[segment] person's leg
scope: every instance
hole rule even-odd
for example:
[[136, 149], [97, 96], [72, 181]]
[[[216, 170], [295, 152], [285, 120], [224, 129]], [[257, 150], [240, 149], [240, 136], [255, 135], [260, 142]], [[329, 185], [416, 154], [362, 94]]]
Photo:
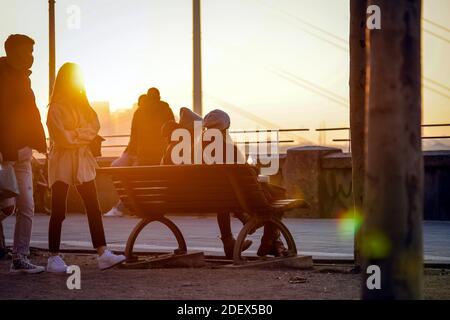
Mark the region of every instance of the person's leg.
[[[277, 227], [272, 224], [266, 224], [264, 227], [264, 231], [261, 240], [261, 244], [257, 252], [258, 257], [259, 256], [272, 255], [276, 257], [279, 257], [287, 254], [287, 250], [284, 245], [280, 238], [281, 236], [280, 232]], [[276, 218], [281, 219], [281, 215]]]
[[69, 189], [69, 185], [60, 181], [56, 181], [53, 185], [51, 189], [52, 194], [51, 213], [49, 224], [48, 240], [50, 256], [49, 256], [47, 264], [47, 272], [56, 273], [66, 273], [67, 266], [63, 260], [59, 255], [61, 238], [61, 234], [62, 224], [65, 218], [66, 213], [68, 189]]
[[[235, 240], [231, 228], [231, 217], [230, 213], [226, 212], [222, 212], [217, 214], [217, 219], [221, 235], [221, 239], [223, 243], [224, 248], [224, 252], [227, 258], [232, 259], [234, 250]], [[247, 250], [253, 242], [249, 240], [245, 240], [243, 246], [243, 251]]]
[[16, 178], [20, 194], [16, 198], [17, 211], [12, 252], [13, 260], [11, 265], [10, 272], [15, 273], [40, 273], [46, 270], [44, 267], [38, 266], [31, 263], [28, 259], [32, 228], [32, 221], [34, 213], [33, 186], [31, 160], [27, 159], [15, 163], [14, 166]]
[[[126, 152], [124, 152], [120, 157], [116, 159], [111, 163], [111, 167], [124, 167], [133, 165], [134, 160], [133, 156], [130, 155]], [[122, 216], [125, 210], [125, 206], [121, 200], [120, 200], [113, 206], [114, 207], [103, 216], [108, 217], [113, 217]]]
[[58, 255], [60, 248], [61, 234], [62, 224], [65, 218], [66, 212], [67, 200], [67, 196], [69, 187], [67, 184], [60, 181], [56, 181], [53, 185], [51, 189], [52, 194], [51, 215], [49, 223], [49, 232], [48, 236], [49, 250], [52, 255]]
[[3, 226], [2, 221], [13, 214], [15, 210], [15, 199], [13, 198], [10, 198], [6, 199], [0, 200], [0, 258], [1, 258], [6, 255], [7, 251], [5, 238], [4, 235]]
[[217, 220], [219, 228], [221, 235], [221, 240], [226, 239], [233, 238], [232, 232], [231, 229], [231, 222], [230, 213], [227, 212], [217, 213]]
[[19, 189], [19, 194], [16, 198], [16, 207], [17, 207], [15, 228], [14, 235], [13, 250], [12, 248], [13, 255], [21, 255], [25, 256], [29, 255], [29, 250], [32, 228], [32, 222], [34, 214], [33, 184], [32, 175], [31, 160], [22, 160], [24, 161], [19, 161], [14, 164], [15, 173]]
[[98, 265], [100, 269], [104, 270], [115, 266], [125, 261], [127, 259], [122, 255], [116, 255], [107, 249], [101, 213], [99, 206], [96, 189], [95, 181], [90, 181], [76, 187], [83, 200], [88, 218], [90, 231], [93, 245], [96, 249], [98, 254]]
[[243, 212], [236, 212], [235, 214], [234, 212], [234, 217], [236, 218], [244, 225], [250, 220], [247, 214]]
[[0, 259], [4, 257], [5, 256], [7, 252], [6, 248], [6, 244], [4, 236], [3, 226], [1, 220], [0, 222]]
[[6, 199], [0, 200], [0, 259], [4, 257], [7, 253], [7, 250], [5, 238], [4, 234], [2, 221], [13, 214], [15, 210], [15, 199], [13, 198], [8, 198], [10, 199]]
[[0, 200], [0, 222], [4, 220], [13, 214], [15, 210], [15, 198], [8, 198], [6, 199]]
[[81, 197], [83, 201], [87, 215], [88, 219], [89, 226], [93, 247], [98, 250], [99, 255], [103, 254], [103, 253], [106, 248], [106, 243], [102, 219], [101, 212], [97, 196], [96, 186], [94, 181], [89, 181], [77, 186], [77, 190]]

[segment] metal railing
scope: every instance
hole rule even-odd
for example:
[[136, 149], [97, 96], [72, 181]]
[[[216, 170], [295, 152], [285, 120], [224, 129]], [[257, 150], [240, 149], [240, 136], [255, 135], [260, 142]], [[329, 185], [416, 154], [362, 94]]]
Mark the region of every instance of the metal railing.
[[[312, 130], [308, 128], [288, 128], [286, 129], [269, 129], [247, 130], [238, 130], [230, 131], [230, 134], [239, 134], [262, 133], [267, 133], [271, 132], [276, 131], [280, 133], [299, 132], [308, 132]], [[350, 131], [350, 127], [331, 127], [329, 128], [318, 128], [314, 130], [317, 132], [345, 131]], [[424, 124], [420, 126], [423, 128], [450, 127], [450, 123], [436, 123], [432, 124]], [[424, 140], [441, 139], [450, 139], [450, 135], [440, 135], [438, 136], [423, 136], [420, 138]], [[119, 134], [115, 135], [104, 135], [103, 137], [107, 139], [120, 138], [128, 138], [131, 136], [128, 134]], [[344, 142], [349, 143], [349, 153], [351, 150], [351, 141], [350, 137], [346, 138], [335, 138], [331, 140], [334, 142]], [[236, 142], [238, 144], [243, 144], [247, 145], [254, 144], [261, 144], [266, 143], [271, 141], [269, 140], [258, 141]], [[109, 145], [103, 145], [102, 148], [124, 148], [128, 145], [124, 144], [113, 144]], [[296, 141], [292, 139], [284, 139], [277, 142], [283, 144], [293, 143]], [[347, 134], [350, 135], [350, 132]]]
[[[420, 126], [423, 128], [444, 127], [450, 127], [450, 124], [444, 123], [441, 124], [439, 123], [435, 124], [424, 124]], [[348, 127], [342, 127], [338, 128], [325, 128], [317, 129], [315, 130], [319, 132], [322, 131], [335, 131], [350, 130], [350, 128]], [[423, 136], [420, 138], [424, 140], [428, 139], [430, 140], [433, 139], [449, 139], [450, 137], [450, 136]], [[336, 142], [349, 142], [352, 140], [349, 138], [345, 139], [334, 139], [331, 141]]]
[[[287, 129], [269, 129], [247, 130], [235, 130], [228, 133], [233, 134], [267, 133], [276, 131], [280, 133], [295, 132], [306, 132], [311, 130], [308, 128], [289, 128]], [[106, 139], [113, 138], [128, 138], [131, 136], [128, 134], [120, 134], [116, 135], [103, 135], [102, 137]], [[235, 144], [243, 144], [247, 145], [254, 144], [261, 144], [266, 143], [271, 141], [269, 140], [265, 140], [261, 141], [237, 142]], [[102, 148], [123, 148], [128, 146], [120, 144], [121, 145], [103, 145]], [[296, 141], [292, 139], [286, 139], [282, 140], [278, 140], [278, 143], [284, 144], [289, 143], [293, 143]]]

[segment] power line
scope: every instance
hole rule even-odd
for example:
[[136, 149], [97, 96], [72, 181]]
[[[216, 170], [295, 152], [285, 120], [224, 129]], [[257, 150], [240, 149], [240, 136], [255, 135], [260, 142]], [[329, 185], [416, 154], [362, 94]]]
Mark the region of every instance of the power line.
[[267, 7], [269, 7], [280, 12], [281, 13], [301, 23], [321, 32], [333, 38], [338, 41], [343, 43], [344, 45], [348, 45], [348, 40], [345, 39], [338, 36], [337, 35], [330, 32], [307, 21], [303, 19], [284, 10], [270, 6]]
[[430, 31], [430, 30], [423, 27], [423, 30], [427, 33], [439, 39], [448, 43], [450, 43], [450, 40], [442, 36], [441, 36], [434, 32]]
[[308, 85], [307, 83], [303, 82], [298, 79], [293, 79], [290, 75], [274, 70], [272, 72], [276, 74], [280, 77], [296, 85], [308, 90], [325, 98], [336, 103], [337, 104], [346, 108], [348, 108], [348, 104], [339, 99], [338, 99], [331, 95], [329, 95], [325, 93], [317, 87], [315, 86]]
[[345, 98], [337, 94], [332, 91], [322, 87], [318, 85], [296, 75], [284, 70], [281, 71], [281, 72], [290, 76], [301, 82], [305, 83], [310, 86], [322, 92], [326, 95], [330, 95], [331, 96], [337, 100], [340, 100], [344, 103], [348, 105], [348, 100]]
[[[280, 9], [268, 5], [260, 0], [255, 0], [261, 4], [268, 8], [283, 14], [283, 15], [288, 16], [295, 20], [307, 25], [312, 28], [316, 30], [326, 34], [340, 42], [345, 41], [344, 39], [315, 25], [300, 18], [292, 14]], [[347, 47], [344, 47], [336, 43], [311, 32], [302, 28], [300, 28], [304, 31], [321, 40], [331, 44], [337, 48], [342, 50], [349, 51]], [[424, 88], [444, 97], [450, 99], [450, 96], [435, 89], [429, 86], [424, 84]], [[435, 85], [447, 90], [450, 90], [450, 88], [439, 82], [429, 78], [423, 78]], [[426, 32], [446, 42], [450, 43], [450, 40], [435, 33], [425, 28], [422, 29]], [[437, 27], [450, 32], [450, 30], [436, 23], [431, 20], [423, 18], [425, 21]]]
[[259, 4], [273, 11], [278, 11], [278, 13], [289, 17], [303, 24], [308, 26], [313, 29], [319, 32], [335, 39], [339, 42], [342, 42], [342, 44], [339, 44], [330, 40], [299, 25], [294, 25], [299, 29], [321, 40], [330, 44], [340, 50], [347, 52], [348, 50], [347, 45], [348, 47], [348, 42], [344, 39], [339, 37], [334, 34], [327, 31], [308, 22], [300, 18], [285, 11], [278, 9], [263, 2], [259, 0], [254, 0]]
[[424, 18], [423, 19], [424, 21], [431, 24], [432, 25], [438, 28], [440, 28], [440, 29], [450, 33], [450, 29], [437, 23], [430, 19]]
[[450, 100], [450, 95], [443, 93], [435, 89], [428, 86], [424, 85], [425, 88], [433, 92], [446, 98]]
[[450, 87], [447, 86], [441, 83], [430, 78], [428, 78], [424, 76], [423, 79], [430, 82], [439, 87], [446, 90], [450, 91]]
[[[219, 98], [212, 96], [205, 94], [214, 100], [223, 107], [227, 109], [237, 113], [244, 117], [262, 125], [268, 128], [281, 128], [281, 126], [269, 121], [243, 109], [229, 102]], [[291, 133], [286, 133], [287, 136], [293, 137], [299, 141], [303, 143], [307, 143], [311, 144], [312, 141]]]

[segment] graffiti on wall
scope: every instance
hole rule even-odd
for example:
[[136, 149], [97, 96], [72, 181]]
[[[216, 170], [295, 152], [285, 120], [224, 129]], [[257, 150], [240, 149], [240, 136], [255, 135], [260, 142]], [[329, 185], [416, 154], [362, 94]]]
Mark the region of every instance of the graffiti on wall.
[[321, 215], [321, 217], [334, 218], [340, 213], [346, 211], [351, 208], [353, 203], [352, 190], [352, 180], [351, 169], [342, 169], [335, 168], [322, 170], [319, 187], [319, 200]]

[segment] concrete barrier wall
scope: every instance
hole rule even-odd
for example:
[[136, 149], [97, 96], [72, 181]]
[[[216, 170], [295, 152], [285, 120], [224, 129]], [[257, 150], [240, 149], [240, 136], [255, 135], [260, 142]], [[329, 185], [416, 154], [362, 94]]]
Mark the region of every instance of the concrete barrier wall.
[[[290, 197], [302, 196], [313, 205], [310, 210], [295, 211], [294, 216], [301, 217], [328, 218], [335, 218], [349, 211], [352, 205], [351, 154], [344, 153], [340, 150], [320, 147], [302, 147], [289, 150], [283, 166], [282, 184], [287, 188]], [[429, 151], [423, 153], [425, 169], [424, 220], [450, 220], [450, 151]]]

